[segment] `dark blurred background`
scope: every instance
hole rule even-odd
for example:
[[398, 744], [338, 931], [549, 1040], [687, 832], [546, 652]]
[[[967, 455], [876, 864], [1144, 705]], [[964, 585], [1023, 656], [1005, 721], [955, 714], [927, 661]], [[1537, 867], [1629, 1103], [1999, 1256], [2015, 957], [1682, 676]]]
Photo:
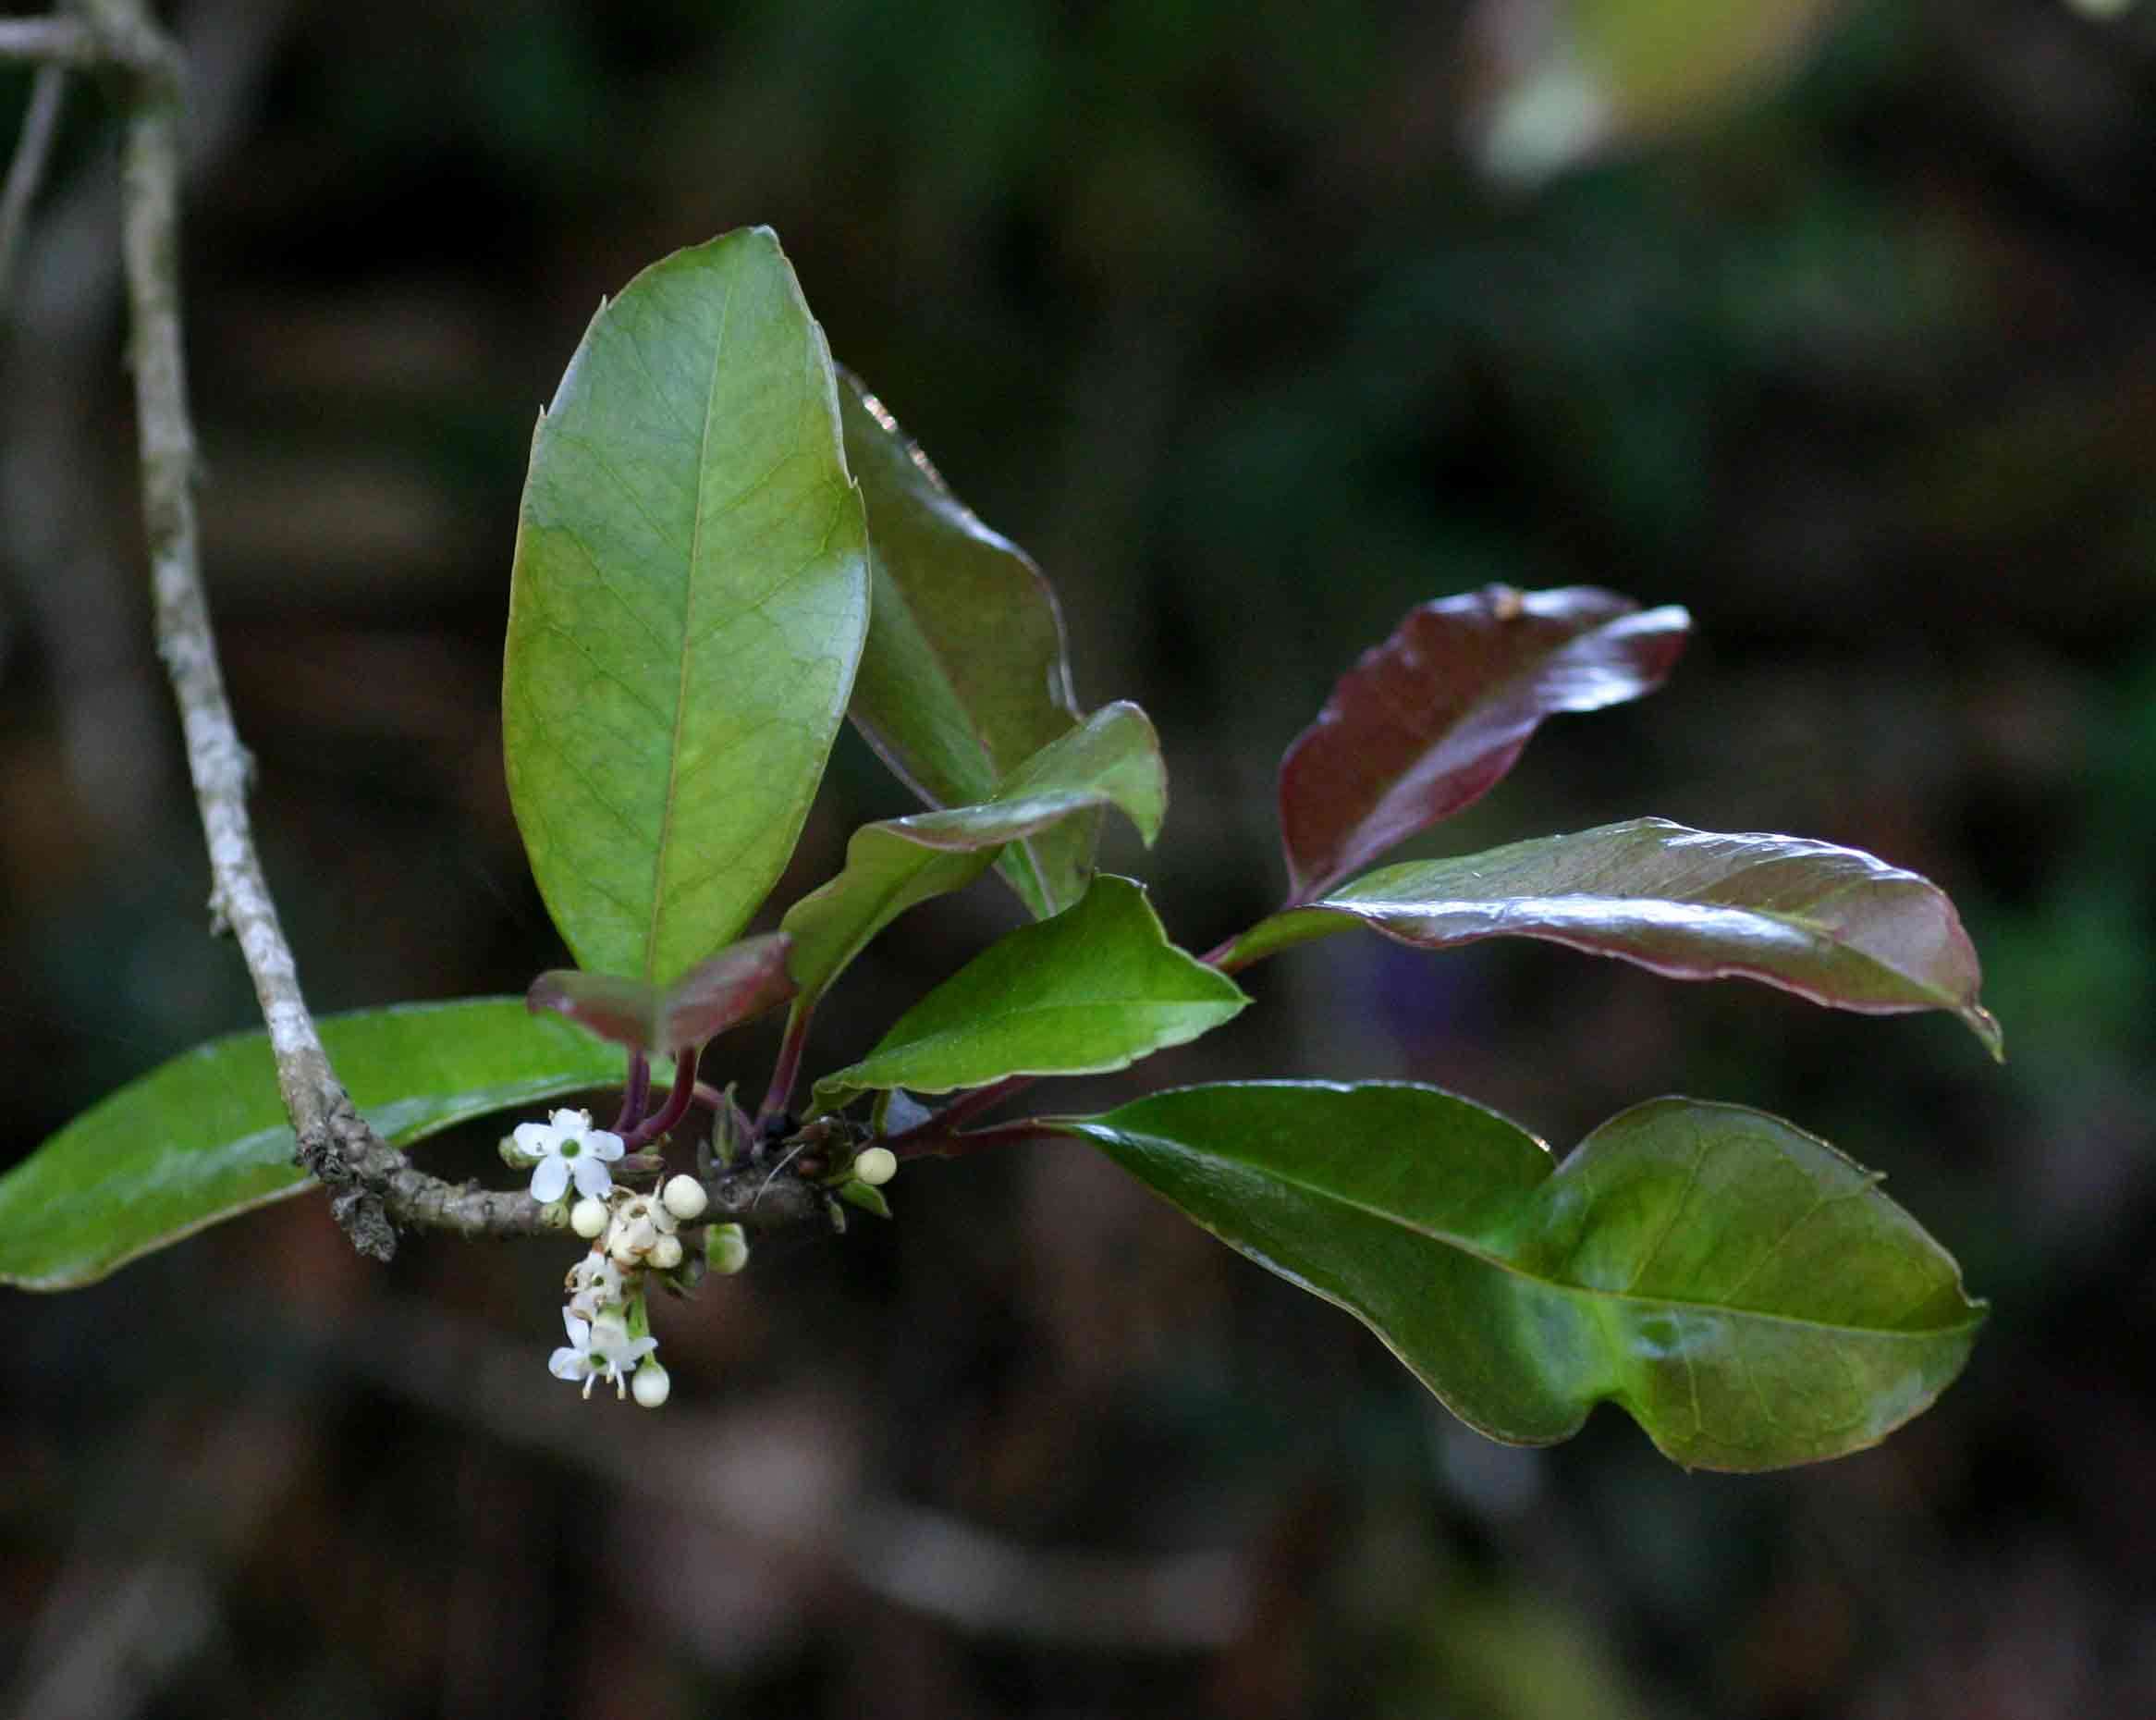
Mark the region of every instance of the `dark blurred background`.
[[[507, 811], [496, 709], [503, 606], [527, 436], [598, 299], [665, 252], [748, 221], [776, 226], [828, 333], [983, 515], [1032, 548], [1060, 589], [1084, 700], [1140, 699], [1167, 740], [1175, 810], [1145, 872], [1173, 933], [1202, 950], [1277, 899], [1273, 765], [1344, 665], [1416, 601], [1484, 584], [1595, 583], [1694, 608], [1701, 638], [1668, 690], [1636, 707], [1552, 724], [1501, 791], [1418, 849], [1451, 852], [1650, 811], [1713, 829], [1787, 829], [1869, 848], [1946, 886], [1975, 932], [2013, 1062], [1994, 1069], [1946, 1016], [1869, 1020], [1523, 944], [1430, 957], [1343, 938], [1254, 971], [1260, 1006], [1219, 1036], [1055, 1104], [1236, 1075], [1421, 1078], [1495, 1104], [1562, 1147], [1615, 1109], [1671, 1089], [1777, 1108], [1880, 1169], [1995, 1305], [1971, 1369], [1932, 1413], [1864, 1456], [1762, 1479], [1683, 1475], [1613, 1410], [1553, 1451], [1502, 1449], [1456, 1426], [1358, 1326], [1231, 1255], [1076, 1147], [911, 1167], [890, 1189], [900, 1222], [760, 1243], [748, 1273], [655, 1314], [676, 1397], [661, 1416], [576, 1397], [545, 1372], [569, 1245], [483, 1249], [416, 1237], [388, 1271], [358, 1262], [312, 1196], [233, 1222], [65, 1297], [0, 1295], [0, 1712], [28, 1715], [1430, 1716], [2079, 1716], [2156, 1713], [2156, 1195], [2149, 1034], [2156, 665], [2156, 10], [2037, 0], [1489, 0], [1478, 6], [1192, 0], [371, 5], [202, 0], [175, 13], [197, 69], [186, 279], [210, 575], [268, 865], [317, 1007], [512, 991], [560, 958]], [[146, 621], [113, 229], [114, 128], [97, 92], [79, 85], [0, 324], [0, 1163], [122, 1081], [251, 1012], [237, 953], [205, 936], [206, 868]], [[987, 883], [898, 925], [827, 1012], [811, 1055], [831, 1067], [1016, 915]], [[835, 870], [849, 829], [906, 801], [848, 734], [780, 903]], [[486, 1168], [486, 1125], [423, 1149], [451, 1174]], [[0, 74], [0, 140], [12, 140], [29, 80]], [[765, 1079], [768, 1039], [737, 1048], [745, 1086]]]

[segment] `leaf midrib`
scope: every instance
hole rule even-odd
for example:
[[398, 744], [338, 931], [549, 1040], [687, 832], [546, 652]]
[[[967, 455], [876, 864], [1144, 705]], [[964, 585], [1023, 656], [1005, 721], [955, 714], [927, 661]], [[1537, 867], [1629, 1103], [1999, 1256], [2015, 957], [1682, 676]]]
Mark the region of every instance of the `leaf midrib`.
[[705, 520], [709, 436], [736, 283], [729, 279], [714, 341], [695, 471], [695, 511], [682, 588], [682, 615], [674, 720], [668, 746], [666, 785], [658, 839], [654, 848], [650, 910], [641, 975], [649, 983], [655, 983], [660, 925], [667, 901], [664, 880], [672, 822], [678, 802], [681, 748], [688, 702], [693, 620], [702, 535]]
[[[1669, 1296], [1651, 1296], [1558, 1281], [1535, 1273], [1463, 1236], [1432, 1228], [1288, 1174], [1221, 1155], [1199, 1154], [1182, 1142], [1127, 1130], [1112, 1130], [1116, 1137], [1143, 1142], [1187, 1158], [1211, 1158], [1457, 1251], [1479, 1262], [1546, 1291], [1602, 1303], [1670, 1309], [1697, 1309], [1818, 1332], [1869, 1337], [1929, 1341], [1974, 1327], [1982, 1321], [1978, 1311], [1952, 1325], [1915, 1329], [1849, 1325], [1756, 1309]], [[1548, 1176], [1531, 1193], [1548, 1186]], [[1204, 1227], [1219, 1235], [1209, 1223]]]
[[[1658, 902], [1684, 907], [1705, 907], [1787, 928], [1823, 948], [1825, 955], [1844, 958], [1958, 1009], [1962, 1000], [1942, 988], [1835, 934], [1821, 924], [1790, 913], [1665, 895], [1627, 897], [1581, 891], [1518, 897], [1455, 898], [1441, 903], [1336, 899], [1315, 901], [1308, 907], [1370, 923], [1378, 930], [1388, 915], [1440, 917], [1447, 912], [1527, 901], [1610, 903], [1621, 907]], [[1534, 937], [1591, 954], [1614, 955], [1658, 971], [1684, 976], [1696, 970], [1697, 964], [1656, 964], [1633, 953], [1560, 930], [1503, 928], [1450, 940], [1458, 944], [1506, 936]], [[1793, 989], [1797, 985], [1780, 970], [1751, 963], [1736, 962], [1716, 965], [1717, 977], [1755, 977]]]

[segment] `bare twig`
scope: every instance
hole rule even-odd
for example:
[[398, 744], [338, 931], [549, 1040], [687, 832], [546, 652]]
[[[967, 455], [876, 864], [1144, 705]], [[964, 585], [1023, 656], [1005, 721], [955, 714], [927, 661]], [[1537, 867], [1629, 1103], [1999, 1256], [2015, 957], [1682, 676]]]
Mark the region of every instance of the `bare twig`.
[[[238, 939], [266, 1024], [282, 1100], [298, 1138], [297, 1161], [330, 1191], [332, 1213], [360, 1252], [386, 1260], [395, 1252], [397, 1223], [490, 1238], [552, 1234], [560, 1223], [526, 1193], [455, 1186], [420, 1171], [366, 1124], [335, 1074], [300, 987], [296, 966], [254, 844], [245, 797], [251, 768], [226, 693], [202, 576], [195, 502], [196, 448], [187, 397], [178, 278], [182, 72], [178, 53], [153, 21], [144, 0], [80, 0], [80, 19], [0, 20], [0, 61], [34, 58], [51, 66], [100, 66], [123, 71], [122, 250], [129, 294], [144, 517], [157, 639], [181, 719], [190, 772], [202, 817], [212, 872], [214, 918]], [[710, 1219], [775, 1226], [823, 1218], [827, 1204], [823, 1190], [799, 1177], [744, 1169], [710, 1177]], [[680, 1060], [685, 1079], [651, 1132], [655, 1136], [684, 1112], [693, 1090], [693, 1060]]]
[[[458, 1187], [419, 1171], [368, 1126], [337, 1077], [300, 989], [294, 961], [256, 852], [245, 800], [250, 767], [226, 694], [202, 578], [194, 496], [196, 449], [187, 398], [178, 282], [182, 98], [180, 57], [152, 19], [142, 0], [82, 0], [82, 21], [37, 20], [0, 32], [0, 49], [68, 64], [100, 63], [125, 70], [121, 237], [129, 302], [144, 514], [158, 644], [178, 705], [212, 869], [214, 915], [239, 940], [268, 1030], [281, 1096], [298, 1138], [297, 1161], [329, 1189], [332, 1213], [361, 1253], [386, 1260], [395, 1249], [394, 1222], [485, 1235], [534, 1235], [551, 1228], [529, 1196]], [[78, 37], [86, 29], [94, 52], [85, 53]]]
[[44, 173], [65, 100], [67, 68], [55, 62], [43, 66], [35, 77], [18, 142], [4, 188], [0, 186], [0, 304], [5, 302], [20, 234]]
[[63, 18], [0, 18], [0, 64], [55, 65], [87, 70], [108, 63], [115, 57], [94, 33], [78, 19]]

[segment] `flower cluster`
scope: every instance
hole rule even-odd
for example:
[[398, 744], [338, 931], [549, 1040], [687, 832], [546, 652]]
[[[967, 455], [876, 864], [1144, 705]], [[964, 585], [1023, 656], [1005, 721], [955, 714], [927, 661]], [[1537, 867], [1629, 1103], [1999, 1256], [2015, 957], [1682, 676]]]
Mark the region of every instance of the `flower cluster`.
[[[581, 1196], [570, 1212], [570, 1228], [594, 1246], [568, 1273], [563, 1318], [569, 1344], [554, 1351], [548, 1366], [554, 1376], [582, 1385], [587, 1398], [594, 1382], [613, 1383], [619, 1397], [631, 1394], [644, 1407], [658, 1407], [669, 1396], [670, 1378], [655, 1358], [656, 1340], [649, 1332], [645, 1283], [651, 1272], [672, 1272], [685, 1260], [680, 1226], [703, 1215], [709, 1198], [693, 1177], [676, 1175], [655, 1196], [615, 1186], [603, 1161], [619, 1157], [619, 1138], [590, 1127], [584, 1112], [557, 1112], [549, 1124], [525, 1124], [517, 1131], [515, 1147], [538, 1155], [533, 1186], [551, 1165], [570, 1164], [557, 1178], [548, 1178], [557, 1199], [574, 1176]], [[738, 1225], [723, 1225], [706, 1232], [706, 1258], [711, 1271], [738, 1272], [747, 1254]], [[562, 1155], [550, 1150], [572, 1133], [582, 1151]], [[586, 1181], [582, 1164], [596, 1168], [597, 1193]], [[611, 1153], [591, 1147], [594, 1139], [615, 1144]]]

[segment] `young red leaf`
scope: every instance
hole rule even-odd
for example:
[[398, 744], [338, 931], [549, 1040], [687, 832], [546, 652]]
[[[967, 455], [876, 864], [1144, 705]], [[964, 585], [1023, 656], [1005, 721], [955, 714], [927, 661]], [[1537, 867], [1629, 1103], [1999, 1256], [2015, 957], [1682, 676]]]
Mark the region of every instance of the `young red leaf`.
[[1383, 867], [1305, 907], [1274, 916], [1246, 933], [1223, 961], [1230, 972], [1282, 949], [1361, 923], [1399, 942], [1435, 951], [1497, 936], [1525, 936], [1630, 961], [1672, 978], [1754, 978], [1829, 1006], [1878, 1014], [1942, 1008], [1955, 1012], [1996, 1057], [2003, 1042], [1997, 1023], [1979, 1004], [1980, 964], [1950, 899], [1929, 880], [1859, 851], [1786, 836], [1704, 833], [1661, 818], [1646, 818], [1452, 858]]
[[639, 980], [568, 969], [548, 971], [539, 976], [527, 990], [526, 1006], [533, 1014], [549, 1012], [563, 1015], [599, 1038], [647, 1052], [655, 1049], [658, 1034], [658, 989]]
[[654, 1050], [667, 1055], [704, 1043], [725, 1031], [758, 1016], [790, 999], [795, 989], [786, 968], [791, 940], [783, 932], [774, 932], [741, 940], [698, 964], [668, 989], [662, 1001], [660, 1015], [661, 1037]]
[[1639, 697], [1660, 684], [1683, 649], [1690, 623], [1684, 609], [1670, 605], [1642, 613], [1631, 599], [1586, 586], [1526, 594], [1496, 585], [1482, 592], [1432, 602], [1412, 611], [1390, 640], [1366, 653], [1341, 682], [1315, 723], [1292, 743], [1281, 763], [1279, 794], [1292, 904], [1308, 902], [1393, 845], [1471, 805], [1502, 779], [1542, 719], [1552, 713], [1597, 709]]
[[527, 1008], [561, 1014], [597, 1036], [659, 1057], [697, 1046], [786, 1001], [795, 990], [785, 964], [791, 940], [782, 931], [743, 940], [716, 953], [664, 989], [630, 978], [556, 969], [539, 976], [527, 993]]

